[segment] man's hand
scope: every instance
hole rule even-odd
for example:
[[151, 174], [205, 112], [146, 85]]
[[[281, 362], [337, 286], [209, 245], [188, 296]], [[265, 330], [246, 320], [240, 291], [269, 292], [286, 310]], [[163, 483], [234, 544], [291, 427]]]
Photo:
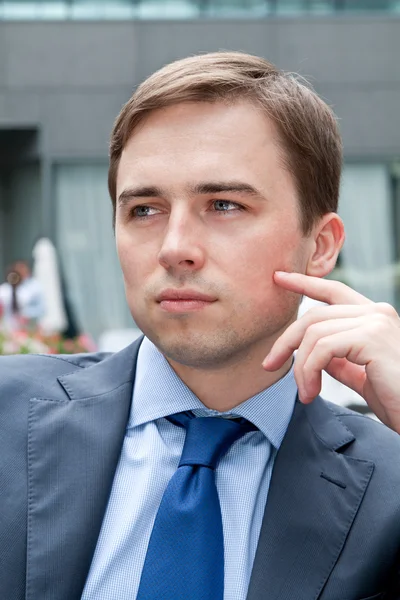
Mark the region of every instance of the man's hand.
[[321, 376], [324, 371], [362, 396], [379, 419], [400, 434], [400, 319], [395, 309], [387, 303], [374, 303], [342, 283], [294, 273], [276, 272], [274, 278], [276, 284], [290, 291], [305, 295], [330, 305], [311, 309], [305, 315], [289, 326], [275, 343], [263, 363], [265, 370], [272, 371], [279, 369], [297, 348], [294, 371], [301, 402], [309, 403], [321, 392]]

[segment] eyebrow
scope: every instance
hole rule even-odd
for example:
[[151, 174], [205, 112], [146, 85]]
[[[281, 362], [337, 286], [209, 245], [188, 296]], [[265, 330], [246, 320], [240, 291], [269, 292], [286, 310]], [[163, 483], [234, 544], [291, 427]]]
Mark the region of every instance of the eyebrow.
[[[188, 186], [188, 191], [190, 195], [206, 195], [226, 192], [252, 196], [262, 197], [262, 193], [250, 184], [238, 181], [222, 182], [214, 181], [216, 182], [205, 182]], [[128, 188], [121, 193], [118, 199], [118, 204], [122, 207], [127, 204], [130, 200], [137, 198], [148, 198], [161, 197], [166, 195], [160, 187], [154, 186], [139, 186]]]
[[163, 195], [161, 189], [157, 187], [151, 186], [145, 186], [141, 187], [131, 187], [124, 190], [120, 195], [118, 199], [118, 204], [122, 207], [126, 205], [130, 200], [137, 198], [145, 198], [158, 197]]

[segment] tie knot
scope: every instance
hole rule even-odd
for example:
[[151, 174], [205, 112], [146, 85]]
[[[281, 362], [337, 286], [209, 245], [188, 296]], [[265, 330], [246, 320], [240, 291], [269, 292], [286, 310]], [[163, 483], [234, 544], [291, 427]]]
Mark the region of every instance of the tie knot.
[[235, 420], [218, 417], [201, 417], [197, 418], [187, 413], [179, 413], [167, 418], [173, 423], [186, 429], [186, 436], [179, 467], [190, 465], [203, 466], [214, 470], [220, 460], [226, 453], [234, 442], [250, 431], [255, 431], [256, 427], [248, 421], [244, 419]]

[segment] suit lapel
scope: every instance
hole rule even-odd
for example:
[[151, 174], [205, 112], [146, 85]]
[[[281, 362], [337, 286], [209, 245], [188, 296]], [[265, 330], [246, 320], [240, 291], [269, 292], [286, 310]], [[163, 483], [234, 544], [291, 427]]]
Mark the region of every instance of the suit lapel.
[[59, 378], [59, 382], [70, 397], [63, 400], [32, 398], [30, 404], [28, 443], [28, 519], [26, 600], [78, 600], [81, 596], [96, 545], [119, 457], [129, 415], [137, 354], [141, 339], [128, 348], [90, 367]]
[[321, 399], [317, 398], [312, 404], [305, 406], [297, 402], [289, 428], [276, 458], [248, 594], [248, 600], [294, 600], [317, 600], [340, 554], [360, 505], [374, 468], [373, 463], [349, 457], [339, 451], [354, 441], [354, 436]]

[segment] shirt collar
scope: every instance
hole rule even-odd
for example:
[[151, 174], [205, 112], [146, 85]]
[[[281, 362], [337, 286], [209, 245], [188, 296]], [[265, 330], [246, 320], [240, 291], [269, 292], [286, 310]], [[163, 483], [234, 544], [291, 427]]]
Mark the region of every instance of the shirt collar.
[[294, 408], [297, 393], [297, 389], [294, 377], [293, 366], [285, 376], [273, 385], [257, 394], [229, 411], [221, 412], [207, 408], [184, 383], [178, 376], [161, 353], [150, 340], [144, 338], [139, 350], [130, 416], [128, 423], [128, 428], [133, 428], [154, 420], [179, 412], [191, 410], [198, 416], [242, 416], [251, 422], [263, 433], [276, 449], [280, 447]]

